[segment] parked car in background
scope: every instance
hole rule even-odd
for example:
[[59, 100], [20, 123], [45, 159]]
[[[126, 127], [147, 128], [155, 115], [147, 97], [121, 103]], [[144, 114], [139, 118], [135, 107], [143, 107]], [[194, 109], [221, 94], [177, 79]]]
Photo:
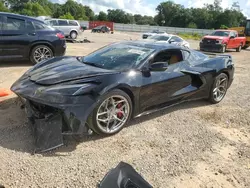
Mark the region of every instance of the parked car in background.
[[142, 38], [145, 39], [151, 36], [153, 36], [159, 34], [168, 34], [166, 32], [157, 30], [152, 30], [152, 31], [147, 33], [143, 33]]
[[70, 37], [72, 39], [76, 39], [81, 32], [82, 32], [82, 28], [79, 23], [78, 21], [74, 20], [57, 19], [49, 19], [44, 22], [51, 26], [64, 32], [64, 34], [66, 37]]
[[92, 33], [109, 33], [110, 32], [110, 28], [105, 25], [100, 25], [102, 26], [98, 26], [92, 29]]
[[0, 60], [10, 60], [14, 61], [19, 60], [25, 60], [29, 59], [33, 64], [35, 64], [43, 60], [56, 56], [63, 56], [65, 52], [66, 48], [65, 38], [62, 32], [47, 25], [43, 21], [33, 18], [19, 15], [15, 14], [7, 13], [0, 12]]
[[246, 37], [240, 37], [238, 36], [238, 32], [234, 30], [216, 30], [210, 35], [204, 36], [201, 41], [200, 44], [200, 50], [203, 51], [214, 51], [223, 53], [228, 49], [236, 49], [237, 52], [240, 52], [243, 46], [244, 47], [246, 43]]
[[175, 35], [167, 34], [157, 34], [159, 35], [155, 35], [150, 37], [146, 39], [143, 40], [152, 41], [158, 43], [164, 43], [175, 44], [181, 46], [183, 46], [189, 48], [190, 46], [190, 44], [186, 41], [180, 37]]

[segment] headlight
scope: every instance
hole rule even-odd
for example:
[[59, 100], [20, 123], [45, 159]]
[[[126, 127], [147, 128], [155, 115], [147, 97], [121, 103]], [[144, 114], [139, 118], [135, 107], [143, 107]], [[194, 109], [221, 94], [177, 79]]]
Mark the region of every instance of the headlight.
[[216, 43], [221, 44], [222, 44], [223, 40], [216, 40]]

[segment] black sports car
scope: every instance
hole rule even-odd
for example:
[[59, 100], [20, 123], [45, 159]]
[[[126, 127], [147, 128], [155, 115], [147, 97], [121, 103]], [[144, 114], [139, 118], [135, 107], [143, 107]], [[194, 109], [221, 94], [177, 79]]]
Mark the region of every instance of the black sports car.
[[84, 57], [57, 57], [42, 62], [36, 65], [25, 73], [21, 78], [14, 83], [11, 89], [25, 101], [28, 117], [34, 125], [38, 150], [44, 150], [58, 146], [63, 144], [62, 136], [69, 134], [92, 134], [93, 132], [104, 135], [110, 135], [118, 132], [123, 128], [130, 118], [137, 117], [183, 101], [199, 99], [208, 99], [213, 103], [217, 103], [221, 101], [225, 95], [234, 78], [234, 66], [230, 55], [223, 55], [215, 57], [210, 57], [200, 52], [169, 44], [155, 44], [150, 42], [138, 41], [131, 41], [112, 44], [96, 51]]

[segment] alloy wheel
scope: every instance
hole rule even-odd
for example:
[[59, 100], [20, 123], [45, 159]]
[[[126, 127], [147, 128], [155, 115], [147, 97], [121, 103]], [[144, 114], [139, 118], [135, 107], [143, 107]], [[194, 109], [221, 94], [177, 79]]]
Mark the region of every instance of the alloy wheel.
[[38, 62], [51, 58], [53, 55], [51, 51], [48, 47], [44, 46], [37, 48], [34, 52], [34, 59], [36, 63], [40, 63]]
[[128, 100], [124, 97], [120, 95], [115, 95], [108, 98], [102, 102], [97, 111], [96, 118], [98, 128], [107, 134], [111, 134], [114, 133], [121, 128], [122, 128], [127, 121], [129, 117], [130, 111], [130, 106]]
[[213, 97], [216, 102], [218, 102], [222, 100], [226, 93], [227, 89], [227, 85], [228, 83], [227, 78], [228, 77], [224, 76], [220, 78], [216, 81], [216, 85], [213, 91]]

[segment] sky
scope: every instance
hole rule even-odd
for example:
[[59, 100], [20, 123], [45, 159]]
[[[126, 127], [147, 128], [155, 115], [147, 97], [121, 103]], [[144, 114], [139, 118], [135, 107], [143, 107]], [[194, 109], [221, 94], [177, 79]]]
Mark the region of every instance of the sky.
[[[138, 14], [154, 16], [156, 13], [155, 9], [160, 3], [164, 1], [165, 0], [74, 0], [80, 3], [90, 6], [92, 10], [94, 10], [97, 14], [100, 10], [106, 12], [108, 8], [109, 9], [122, 9], [127, 12], [135, 14], [138, 13]], [[250, 18], [250, 0], [222, 0], [221, 6], [225, 9], [226, 8], [230, 8], [233, 2], [238, 1], [242, 10], [243, 13], [249, 18]], [[215, 1], [213, 0], [172, 0], [176, 3], [184, 5], [186, 7], [191, 7], [198, 8], [202, 7], [206, 3], [211, 4]], [[51, 0], [52, 2], [63, 3], [67, 0]]]

